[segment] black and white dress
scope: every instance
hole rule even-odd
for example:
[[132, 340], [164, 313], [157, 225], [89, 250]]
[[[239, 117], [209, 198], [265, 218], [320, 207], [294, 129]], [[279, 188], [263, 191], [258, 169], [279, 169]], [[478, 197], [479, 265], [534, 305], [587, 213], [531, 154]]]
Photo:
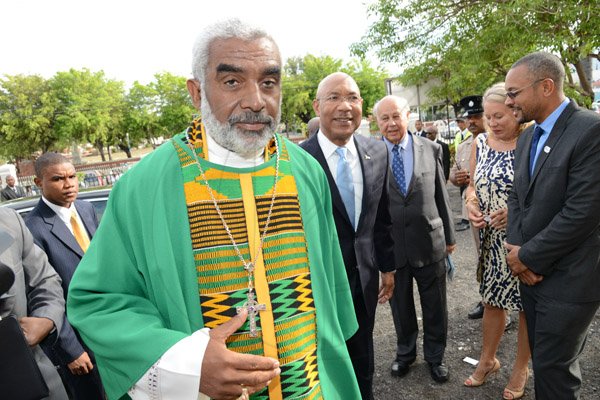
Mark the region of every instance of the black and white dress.
[[[506, 260], [507, 252], [503, 245], [506, 239], [506, 229], [497, 229], [488, 225], [479, 231], [480, 245], [478, 272], [478, 280], [480, 284], [480, 292], [484, 303], [510, 311], [522, 311], [520, 296], [518, 278], [512, 276]], [[513, 185], [514, 173], [514, 150], [504, 151], [496, 151], [487, 144], [487, 134], [479, 134], [476, 139], [477, 153], [475, 175], [475, 186], [480, 208], [484, 215], [507, 207], [508, 195]]]

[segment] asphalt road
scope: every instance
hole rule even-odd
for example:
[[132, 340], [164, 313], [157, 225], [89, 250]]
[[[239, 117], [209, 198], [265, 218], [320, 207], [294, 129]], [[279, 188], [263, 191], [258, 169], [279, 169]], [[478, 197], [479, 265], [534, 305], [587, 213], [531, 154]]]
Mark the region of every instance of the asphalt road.
[[[395, 355], [395, 345], [396, 337], [389, 304], [380, 305], [377, 312], [374, 335], [375, 353], [375, 367], [374, 388], [375, 398], [385, 400], [416, 399], [501, 399], [503, 389], [508, 381], [515, 354], [517, 329], [516, 325], [503, 336], [497, 356], [502, 366], [496, 378], [477, 388], [466, 388], [462, 382], [474, 371], [474, 367], [462, 360], [467, 356], [478, 360], [481, 347], [481, 320], [469, 320], [466, 315], [479, 299], [478, 286], [475, 277], [476, 255], [471, 230], [457, 232], [457, 249], [452, 256], [457, 268], [454, 280], [448, 283], [449, 330], [445, 361], [450, 370], [450, 380], [444, 384], [435, 383], [430, 377], [428, 367], [422, 356], [422, 335], [419, 336], [418, 356], [409, 373], [402, 378], [392, 377], [390, 373], [390, 367]], [[580, 360], [583, 379], [581, 399], [600, 399], [600, 318], [598, 314], [592, 324], [584, 352]], [[459, 190], [449, 183], [448, 188], [454, 214], [457, 218], [460, 214]], [[533, 381], [530, 377], [524, 399], [534, 399]], [[417, 313], [420, 319], [420, 306], [417, 295]], [[516, 322], [518, 314], [514, 313], [512, 319]]]

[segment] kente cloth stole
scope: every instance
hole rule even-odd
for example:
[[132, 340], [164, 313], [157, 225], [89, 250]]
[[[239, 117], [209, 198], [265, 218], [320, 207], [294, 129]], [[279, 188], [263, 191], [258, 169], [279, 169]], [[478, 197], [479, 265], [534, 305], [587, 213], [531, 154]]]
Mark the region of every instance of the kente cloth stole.
[[258, 337], [250, 337], [248, 321], [227, 340], [227, 348], [237, 352], [268, 356], [280, 360], [281, 375], [266, 388], [250, 397], [254, 399], [322, 399], [317, 363], [316, 317], [306, 243], [295, 180], [291, 172], [288, 153], [281, 138], [277, 137], [280, 150], [280, 168], [274, 205], [261, 255], [251, 257], [250, 253], [256, 252], [263, 232], [272, 199], [276, 162], [274, 138], [267, 147], [266, 162], [257, 168], [237, 169], [206, 162], [206, 138], [202, 136], [200, 121], [196, 119], [188, 130], [186, 137], [181, 136], [173, 140], [181, 163], [194, 257], [198, 276], [198, 284], [202, 315], [205, 327], [214, 328], [236, 315], [236, 307], [245, 305], [248, 288], [248, 277], [217, 212], [187, 143], [192, 143], [217, 202], [244, 259], [255, 261], [254, 281], [257, 303], [266, 305], [266, 310], [260, 312], [257, 322]]

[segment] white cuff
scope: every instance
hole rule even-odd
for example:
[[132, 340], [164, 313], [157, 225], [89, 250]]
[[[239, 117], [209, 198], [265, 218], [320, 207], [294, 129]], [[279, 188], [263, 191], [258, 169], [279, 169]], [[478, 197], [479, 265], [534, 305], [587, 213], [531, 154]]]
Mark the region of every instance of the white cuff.
[[204, 328], [181, 340], [164, 353], [162, 357], [156, 362], [128, 392], [129, 396], [134, 400], [188, 400], [207, 398], [199, 393], [202, 361], [210, 338], [208, 328]]

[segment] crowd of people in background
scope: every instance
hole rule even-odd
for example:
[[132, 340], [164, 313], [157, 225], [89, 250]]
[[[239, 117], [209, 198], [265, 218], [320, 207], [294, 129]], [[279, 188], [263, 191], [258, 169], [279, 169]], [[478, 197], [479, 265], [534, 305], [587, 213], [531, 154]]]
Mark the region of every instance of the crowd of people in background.
[[[363, 101], [355, 79], [339, 71], [322, 79], [312, 104], [316, 117], [308, 123], [309, 137], [299, 147], [276, 132], [280, 117], [282, 61], [277, 44], [267, 32], [234, 19], [207, 26], [195, 44], [188, 92], [201, 116], [191, 121], [187, 129], [148, 156], [116, 182], [100, 226], [92, 205], [77, 199], [80, 183], [72, 163], [58, 153], [44, 153], [35, 162], [36, 183], [43, 195], [25, 222], [13, 211], [0, 208], [0, 272], [15, 281], [0, 298], [1, 317], [17, 317], [46, 384], [45, 399], [130, 399], [273, 398], [373, 399], [375, 312], [378, 304], [390, 303], [396, 335], [396, 352], [390, 366], [391, 375], [402, 379], [418, 356], [419, 332], [413, 288], [415, 282], [422, 307], [423, 353], [432, 380], [443, 385], [452, 373], [444, 361], [448, 330], [446, 262], [456, 248], [455, 232], [471, 229], [477, 254], [476, 282], [481, 298], [468, 318], [482, 318], [482, 347], [477, 368], [464, 381], [465, 387], [481, 387], [502, 365], [496, 353], [511, 311], [520, 314], [516, 358], [502, 398], [523, 398], [532, 365], [536, 399], [578, 399], [582, 382], [578, 363], [590, 324], [600, 304], [600, 116], [581, 109], [563, 93], [564, 68], [556, 56], [538, 51], [516, 61], [503, 82], [461, 100], [462, 114], [455, 120], [460, 128], [451, 146], [439, 140], [437, 126], [418, 120], [410, 131], [410, 108], [406, 99], [390, 95], [379, 100], [372, 109], [382, 139], [354, 135], [362, 121]], [[446, 185], [459, 186], [463, 207], [455, 225]], [[3, 201], [23, 197], [25, 192], [10, 175], [1, 194]]]

